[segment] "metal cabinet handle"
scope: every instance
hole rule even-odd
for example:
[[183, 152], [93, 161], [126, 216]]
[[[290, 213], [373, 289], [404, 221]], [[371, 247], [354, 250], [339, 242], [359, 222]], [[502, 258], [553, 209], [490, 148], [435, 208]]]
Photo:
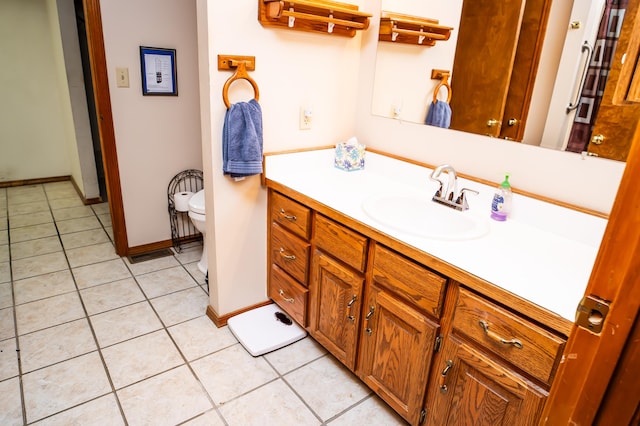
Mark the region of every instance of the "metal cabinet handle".
[[448, 389], [448, 387], [445, 382], [446, 382], [446, 377], [450, 370], [453, 366], [453, 361], [448, 359], [439, 379], [439, 388], [442, 394], [443, 393], [447, 393]]
[[351, 310], [352, 306], [356, 301], [357, 300], [357, 296], [353, 294], [351, 299], [347, 304], [347, 317], [349, 321], [353, 324], [355, 323], [355, 317], [351, 314]]
[[293, 222], [297, 220], [297, 217], [294, 215], [288, 215], [282, 207], [280, 210], [280, 213], [285, 219]]
[[286, 297], [284, 291], [281, 289], [279, 289], [279, 295], [287, 302], [293, 304], [295, 301], [295, 299], [293, 298]]
[[297, 259], [295, 255], [289, 255], [285, 254], [285, 249], [281, 247], [279, 250], [280, 255], [286, 260], [292, 261]]
[[494, 332], [489, 329], [489, 325], [485, 320], [480, 320], [479, 323], [480, 326], [488, 337], [495, 341], [505, 345], [511, 345], [519, 349], [523, 348], [522, 342], [518, 339], [512, 339], [508, 340], [501, 337]]
[[[367, 322], [367, 326], [368, 324], [368, 322], [371, 318], [374, 313], [375, 309], [375, 307], [374, 306], [370, 306], [369, 309], [369, 311], [366, 316], [365, 319]], [[370, 336], [372, 335], [372, 330], [370, 327], [366, 327], [365, 330], [365, 331], [369, 337]]]

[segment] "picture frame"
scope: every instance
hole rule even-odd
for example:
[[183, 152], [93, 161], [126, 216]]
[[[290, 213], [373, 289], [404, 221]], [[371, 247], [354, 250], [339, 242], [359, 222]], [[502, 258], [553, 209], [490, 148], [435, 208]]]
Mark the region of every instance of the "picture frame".
[[176, 49], [158, 48], [154, 47], [140, 46], [141, 76], [142, 74], [142, 94], [145, 96], [178, 96], [176, 61]]

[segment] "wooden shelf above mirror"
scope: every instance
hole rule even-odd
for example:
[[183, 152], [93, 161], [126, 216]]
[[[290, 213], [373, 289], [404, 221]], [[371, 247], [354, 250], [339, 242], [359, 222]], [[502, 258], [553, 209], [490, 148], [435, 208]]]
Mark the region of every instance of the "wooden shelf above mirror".
[[434, 46], [437, 41], [445, 41], [449, 39], [453, 28], [440, 25], [438, 20], [386, 11], [381, 11], [380, 23], [379, 40], [383, 41], [419, 45], [429, 47]]
[[366, 30], [369, 26], [371, 14], [360, 12], [358, 6], [349, 4], [325, 0], [292, 0], [288, 1], [272, 0], [258, 0], [259, 6], [259, 22], [266, 27], [275, 27], [310, 32], [318, 32], [327, 34], [351, 37], [355, 36], [357, 30]]

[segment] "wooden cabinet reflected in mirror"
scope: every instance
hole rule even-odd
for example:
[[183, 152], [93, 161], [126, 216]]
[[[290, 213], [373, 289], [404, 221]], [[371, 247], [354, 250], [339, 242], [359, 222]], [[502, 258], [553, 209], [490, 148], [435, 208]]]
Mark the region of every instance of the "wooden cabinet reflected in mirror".
[[[640, 40], [631, 36], [638, 33], [638, 0], [619, 0], [607, 11], [604, 0], [583, 0], [572, 7], [571, 2], [553, 2], [549, 0], [507, 0], [497, 5], [487, 0], [460, 1], [447, 4], [460, 17], [441, 22], [455, 28], [449, 41], [430, 48], [411, 48], [379, 42], [372, 108], [372, 114], [423, 124], [436, 83], [424, 84], [432, 68], [452, 69], [451, 129], [570, 152], [588, 151], [589, 155], [625, 161], [632, 135], [640, 122], [639, 96], [640, 76], [634, 79]], [[609, 25], [608, 33], [618, 32], [619, 40], [598, 40], [596, 36], [602, 17]], [[597, 75], [591, 65], [601, 65], [604, 52], [612, 56], [610, 69], [599, 71], [604, 75], [610, 75], [608, 80]], [[382, 8], [387, 10], [403, 4], [399, 0], [383, 0]], [[581, 52], [581, 46], [588, 41], [591, 47], [590, 58]], [[576, 109], [566, 109], [573, 99], [581, 101]], [[596, 100], [588, 93], [591, 88], [601, 96]], [[403, 70], [395, 69], [390, 64], [403, 63]], [[420, 14], [413, 5], [412, 14]]]

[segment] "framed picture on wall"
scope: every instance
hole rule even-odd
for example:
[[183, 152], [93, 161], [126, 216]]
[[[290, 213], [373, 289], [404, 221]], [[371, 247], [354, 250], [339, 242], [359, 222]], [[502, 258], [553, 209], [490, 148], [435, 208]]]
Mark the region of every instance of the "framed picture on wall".
[[177, 83], [176, 58], [176, 49], [157, 48], [140, 46], [141, 73], [142, 75], [142, 91], [143, 95], [155, 95], [178, 96]]

